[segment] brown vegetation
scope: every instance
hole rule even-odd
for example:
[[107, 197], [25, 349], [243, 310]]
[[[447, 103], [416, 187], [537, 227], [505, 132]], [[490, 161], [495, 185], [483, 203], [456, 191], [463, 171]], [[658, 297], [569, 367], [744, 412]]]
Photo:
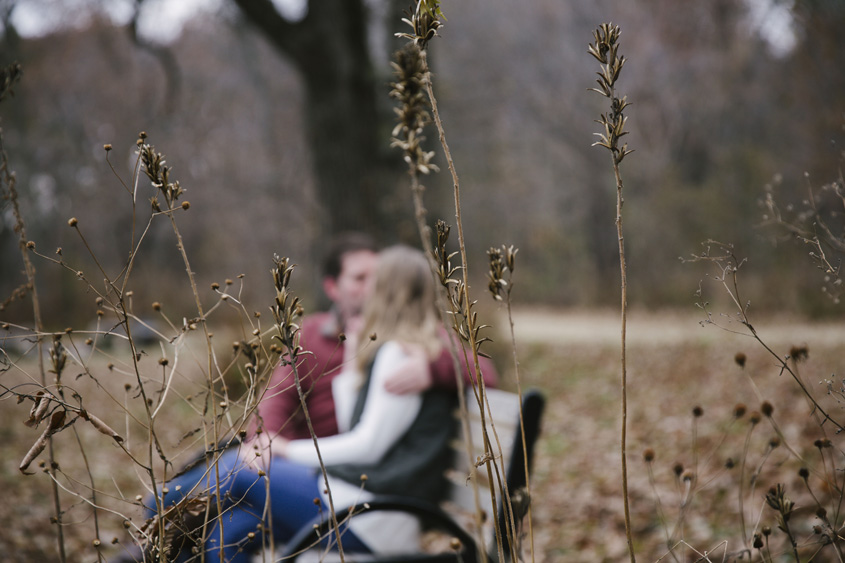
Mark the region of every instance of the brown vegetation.
[[[698, 104], [670, 79], [659, 87], [640, 76], [631, 97], [645, 101], [640, 120], [665, 107], [664, 92], [676, 93], [687, 130], [640, 125], [647, 162], [625, 180], [645, 188], [627, 200], [626, 227], [643, 238], [626, 252], [621, 231], [622, 189], [618, 165], [629, 149], [617, 146], [626, 122], [612, 85], [621, 66], [597, 44], [592, 54], [606, 65], [599, 89], [612, 101], [599, 144], [611, 150], [617, 187], [617, 241], [622, 268], [622, 350], [597, 341], [543, 343], [513, 332], [515, 386], [541, 386], [551, 397], [532, 495], [534, 560], [619, 560], [626, 553], [658, 561], [843, 558], [841, 505], [844, 497], [838, 436], [843, 429], [841, 345], [793, 335], [788, 343], [769, 338], [756, 317], [750, 300], [786, 310], [799, 305], [813, 276], [809, 264], [788, 270], [768, 254], [750, 273], [732, 247], [709, 240], [684, 266], [669, 267], [662, 246], [683, 244], [705, 227], [756, 249], [748, 218], [753, 183], [778, 149], [746, 141], [748, 127], [772, 134], [776, 103], [758, 118], [741, 108], [745, 96], [771, 93], [779, 56], [736, 31], [744, 14], [739, 3], [694, 9], [704, 37], [716, 41], [726, 85], [737, 82], [728, 100], [731, 131], [708, 128], [710, 118], [726, 109], [709, 98]], [[74, 174], [74, 182], [53, 171], [36, 178], [48, 157], [14, 148], [32, 178], [30, 193], [18, 189], [1, 150], [4, 191], [13, 225], [5, 234], [22, 252], [26, 279], [12, 286], [3, 307], [2, 396], [25, 423], [4, 430], [3, 449], [25, 475], [37, 466], [43, 476], [0, 476], [32, 511], [26, 518], [0, 522], [0, 537], [21, 560], [49, 556], [58, 541], [61, 561], [92, 556], [104, 561], [140, 537], [164, 553], [167, 544], [164, 519], [153, 520], [154, 531], [139, 522], [140, 500], [165, 484], [175, 468], [202, 448], [213, 462], [217, 443], [242, 435], [269, 369], [282, 358], [297, 355], [296, 318], [303, 310], [289, 289], [291, 261], [275, 257], [273, 322], [262, 321], [260, 308], [250, 309], [244, 276], [208, 284], [221, 249], [244, 241], [216, 223], [184, 228], [199, 208], [222, 208], [220, 219], [235, 219], [243, 233], [261, 223], [231, 212], [254, 194], [230, 189], [248, 175], [264, 176], [265, 200], [274, 199], [274, 152], [255, 144], [266, 163], [243, 158], [227, 141], [218, 146], [174, 143], [182, 115], [168, 114], [159, 126], [185, 162], [206, 164], [187, 168], [191, 183], [218, 188], [187, 192], [143, 132], [136, 141], [128, 173], [114, 158], [116, 143], [96, 145], [115, 193], [105, 198], [96, 187], [98, 173]], [[604, 201], [607, 176], [557, 132], [549, 134], [585, 160], [579, 189], [593, 189], [578, 206], [561, 205], [554, 183], [539, 179], [533, 162], [523, 170], [508, 149], [483, 174], [469, 166], [474, 191], [460, 185], [454, 160], [479, 161], [469, 149], [452, 160], [428, 67], [427, 43], [440, 28], [438, 2], [422, 2], [410, 18], [419, 59], [411, 79], [394, 83], [394, 95], [408, 108], [425, 94], [451, 175], [459, 252], [447, 250], [448, 225], [437, 222], [436, 267], [447, 290], [451, 320], [475, 361], [487, 337], [470, 292], [468, 249], [486, 242], [484, 221], [497, 226], [496, 234], [538, 242], [522, 271], [543, 263], [555, 265], [520, 282], [530, 291], [545, 284], [560, 286], [538, 296], [564, 302], [555, 292], [569, 288], [584, 303], [602, 302], [612, 286], [605, 254], [612, 214]], [[763, 201], [764, 222], [811, 245], [811, 258], [823, 271], [826, 296], [808, 299], [817, 312], [835, 310], [840, 289], [842, 174], [836, 182], [810, 191], [802, 214], [769, 188]], [[643, 303], [676, 303], [669, 288], [692, 278], [711, 278], [696, 294], [703, 329], [717, 335], [710, 339], [638, 340], [628, 355], [626, 255], [636, 264], [630, 291]], [[436, 168], [420, 140], [429, 116], [422, 110], [394, 130], [394, 143], [406, 152], [420, 234], [429, 241], [418, 176]], [[702, 71], [688, 35], [679, 36], [672, 3], [657, 20], [661, 50], [674, 70]], [[507, 305], [511, 328], [514, 246], [490, 252], [490, 290]], [[813, 26], [783, 62], [797, 66], [804, 49], [835, 45], [838, 40], [817, 16], [829, 9], [823, 4], [807, 4]], [[309, 246], [306, 191], [292, 185], [279, 202], [303, 246]], [[500, 172], [504, 182], [543, 186], [535, 193], [498, 200], [478, 188], [491, 172]], [[121, 112], [118, 108], [97, 126], [90, 115], [71, 123], [90, 129], [63, 166], [77, 173], [89, 143]], [[58, 222], [57, 179], [91, 187], [88, 197], [64, 196], [80, 207]], [[45, 279], [62, 282], [40, 301], [34, 258], [51, 269]], [[676, 181], [682, 186], [657, 231], [648, 226]], [[102, 22], [91, 27], [94, 35], [119, 45], [120, 36]], [[13, 114], [12, 139], [34, 118], [35, 111]], [[496, 10], [475, 9], [488, 35], [506, 20], [484, 20]], [[65, 32], [61, 40], [90, 48], [88, 32]], [[561, 251], [559, 244], [574, 231], [588, 241]], [[744, 187], [733, 199], [713, 184], [724, 181]], [[806, 80], [835, 88], [838, 79], [805, 73]], [[53, 251], [56, 224], [73, 238]], [[642, 31], [634, 43], [647, 60], [650, 36]], [[645, 26], [642, 8], [628, 8], [621, 15]], [[207, 179], [211, 162], [234, 183]], [[584, 221], [572, 231], [559, 226], [580, 213]], [[269, 232], [276, 234], [279, 219], [265, 209]], [[617, 462], [620, 394], [622, 471]], [[306, 181], [327, 182], [319, 173], [299, 172]], [[462, 219], [466, 207], [480, 213], [481, 219]], [[510, 129], [498, 141], [511, 144], [518, 136]], [[689, 219], [688, 208], [703, 213], [698, 225]], [[789, 300], [777, 291], [783, 287], [798, 288]], [[35, 227], [26, 231], [23, 216], [36, 216]], [[541, 5], [530, 16], [553, 18]], [[189, 247], [201, 257], [195, 274]], [[489, 112], [497, 124], [509, 110]], [[139, 53], [128, 50], [119, 55], [134, 62]], [[15, 48], [46, 48], [43, 40]], [[73, 283], [92, 297], [77, 299]], [[54, 328], [66, 317], [75, 321], [65, 329]], [[249, 268], [263, 263], [240, 254]], [[149, 344], [142, 344], [143, 329], [153, 332]], [[169, 282], [181, 278], [182, 296]], [[444, 69], [460, 58], [445, 56]], [[830, 194], [830, 209], [817, 194]], [[265, 342], [274, 333], [282, 346]], [[799, 137], [804, 123], [789, 128]], [[41, 310], [59, 311], [42, 320]], [[549, 208], [532, 215], [532, 205]]]

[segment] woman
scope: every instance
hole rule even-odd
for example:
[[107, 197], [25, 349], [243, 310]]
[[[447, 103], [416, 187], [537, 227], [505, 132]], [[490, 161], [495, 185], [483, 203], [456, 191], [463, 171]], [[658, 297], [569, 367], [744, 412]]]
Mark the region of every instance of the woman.
[[[356, 344], [355, 367], [336, 377], [332, 384], [341, 434], [319, 439], [319, 451], [326, 469], [335, 508], [363, 503], [375, 493], [404, 495], [433, 500], [444, 490], [443, 473], [449, 462], [448, 440], [452, 432], [451, 414], [456, 400], [453, 393], [432, 390], [422, 394], [395, 395], [385, 391], [383, 383], [389, 367], [411, 353], [410, 349], [422, 350], [433, 360], [442, 351], [432, 275], [422, 252], [398, 245], [381, 252], [372, 295], [365, 308]], [[263, 437], [252, 445], [256, 453], [233, 460], [224, 456], [219, 467], [225, 508], [224, 513], [206, 534], [206, 559], [216, 560], [221, 540], [218, 524], [223, 524], [222, 542], [225, 560], [234, 563], [249, 561], [248, 553], [262, 546], [257, 537], [263, 525], [272, 527], [275, 543], [285, 543], [302, 527], [328, 509], [328, 496], [313, 441]], [[402, 532], [409, 524], [407, 518], [385, 518], [372, 514], [353, 519], [342, 539], [345, 550], [387, 550], [400, 548]]]

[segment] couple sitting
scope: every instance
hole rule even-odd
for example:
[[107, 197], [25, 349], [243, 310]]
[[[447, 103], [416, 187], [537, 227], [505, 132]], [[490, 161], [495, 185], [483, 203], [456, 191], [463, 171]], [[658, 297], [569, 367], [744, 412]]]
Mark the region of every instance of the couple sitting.
[[[450, 463], [448, 441], [453, 432], [452, 412], [456, 403], [456, 379], [435, 305], [435, 288], [429, 264], [421, 252], [400, 245], [377, 254], [367, 240], [353, 235], [336, 244], [326, 263], [324, 289], [335, 305], [332, 312], [308, 317], [303, 322], [300, 345], [308, 352], [297, 365], [328, 480], [335, 508], [364, 503], [375, 494], [391, 494], [436, 500], [445, 492], [443, 473]], [[207, 560], [218, 560], [222, 548], [224, 562], [244, 562], [262, 545], [261, 530], [272, 530], [276, 544], [288, 542], [297, 531], [328, 509], [328, 496], [314, 444], [305, 425], [289, 365], [277, 368], [259, 406], [257, 426], [261, 431], [238, 449], [225, 452], [218, 461], [219, 490], [225, 513], [208, 525], [203, 546]], [[345, 550], [386, 552], [407, 549], [406, 538], [415, 536], [415, 518], [371, 514], [353, 519], [341, 538]], [[171, 481], [163, 498], [165, 508], [187, 496], [216, 491], [215, 472], [202, 464]], [[495, 384], [495, 371], [487, 361], [481, 370], [489, 385]], [[338, 337], [341, 327], [349, 336], [342, 346]], [[187, 560], [191, 555], [183, 552], [176, 560]]]

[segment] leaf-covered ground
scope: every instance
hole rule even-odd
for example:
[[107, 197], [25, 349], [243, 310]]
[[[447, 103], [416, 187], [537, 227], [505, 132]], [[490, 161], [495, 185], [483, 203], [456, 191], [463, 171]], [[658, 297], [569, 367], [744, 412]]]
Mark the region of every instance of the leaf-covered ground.
[[[797, 505], [790, 521], [804, 560], [824, 542], [815, 502], [797, 472], [807, 466], [809, 487], [840, 526], [843, 518], [835, 487], [842, 487], [842, 472], [837, 470], [838, 485], [830, 477], [833, 467], [842, 468], [842, 444], [829, 423], [821, 428], [793, 378], [779, 370], [776, 358], [749, 337], [734, 333], [744, 327], [723, 321], [728, 330], [697, 324], [702, 315], [632, 312], [628, 323], [628, 452], [629, 496], [634, 545], [638, 561], [697, 561], [706, 551], [710, 561], [734, 561], [748, 545], [745, 561], [760, 560], [760, 551], [753, 549], [753, 535], [770, 526], [772, 535], [764, 537], [772, 554], [790, 550], [786, 535], [776, 528], [775, 512], [764, 503], [765, 493], [780, 482]], [[621, 402], [619, 314], [590, 312], [561, 314], [522, 312], [515, 318], [522, 387], [540, 387], [549, 398], [532, 478], [534, 560], [554, 562], [627, 561], [620, 454]], [[2, 401], [0, 484], [7, 510], [0, 511], [0, 550], [5, 561], [58, 561], [49, 480], [34, 464], [36, 475], [21, 476], [18, 465], [39, 432], [23, 425], [30, 407]], [[795, 346], [807, 346], [809, 357], [798, 364], [800, 377], [836, 419], [845, 415], [823, 381], [833, 379], [838, 390], [845, 368], [845, 324], [812, 324], [786, 319], [770, 319], [755, 325], [762, 339], [782, 358]], [[98, 502], [109, 504], [117, 494], [129, 499], [144, 493], [136, 471], [115, 445], [87, 427], [79, 427], [79, 440], [86, 444], [87, 460], [100, 491]], [[82, 500], [63, 496], [68, 561], [98, 561], [95, 524]], [[122, 515], [101, 512], [98, 522], [101, 560], [111, 560], [127, 538]], [[85, 476], [75, 436], [66, 434], [57, 448], [57, 460], [68, 475]], [[159, 421], [162, 438], [176, 444], [185, 432], [180, 422], [188, 413], [171, 411]], [[773, 406], [772, 418], [762, 416], [748, 439], [752, 411], [760, 411], [764, 400]], [[500, 360], [508, 387], [514, 386], [506, 352]], [[116, 376], [104, 385], [119, 397], [124, 383]], [[653, 485], [642, 453], [653, 449]], [[816, 561], [836, 561], [832, 546], [827, 546]], [[830, 438], [832, 447], [817, 449], [813, 441]], [[734, 416], [739, 402], [747, 407], [743, 417]], [[739, 351], [747, 356], [743, 368], [735, 360]], [[500, 333], [495, 351], [499, 355], [505, 339]], [[85, 482], [62, 485], [85, 491]], [[7, 386], [13, 376], [7, 373], [0, 376]], [[92, 385], [82, 377], [75, 385]], [[742, 497], [744, 520], [739, 517]]]
[[[628, 457], [629, 497], [634, 546], [638, 561], [696, 561], [706, 553], [711, 561], [735, 560], [747, 545], [758, 562], [761, 553], [753, 548], [753, 535], [767, 526], [773, 530], [767, 541], [772, 554], [788, 549], [786, 536], [777, 529], [774, 511], [763, 502], [767, 490], [782, 482], [797, 506], [792, 518], [798, 544], [812, 544], [801, 551], [802, 562], [820, 547], [821, 535], [813, 533], [812, 525], [820, 525], [815, 505], [797, 471], [802, 467], [810, 468], [809, 487], [842, 525], [841, 502], [824, 503], [828, 493], [838, 502], [839, 495], [829, 489], [832, 464], [842, 468], [841, 442], [829, 423], [822, 430], [795, 381], [777, 367], [777, 359], [747, 335], [749, 331], [723, 317], [715, 318], [724, 328], [697, 323], [703, 316], [634, 312], [628, 320]], [[524, 342], [519, 346], [524, 383], [544, 388], [549, 398], [533, 479], [535, 558], [540, 561], [627, 561], [621, 462], [621, 356], [619, 315], [611, 313], [557, 316], [527, 314], [516, 317]], [[799, 377], [836, 419], [845, 415], [834, 396], [827, 396], [826, 379], [840, 380], [845, 366], [845, 333], [841, 324], [807, 324], [788, 319], [772, 319], [755, 327], [765, 343], [782, 358], [795, 346], [806, 347], [810, 356], [799, 364]], [[752, 426], [751, 416], [766, 401], [773, 405], [773, 415]], [[824, 463], [813, 441], [829, 437], [834, 447], [824, 449]], [[652, 486], [643, 453], [650, 448], [654, 453]], [[739, 515], [740, 481], [745, 515], [745, 540]], [[815, 560], [837, 560], [831, 547]], [[746, 405], [744, 417], [735, 417], [736, 404]], [[749, 427], [753, 426], [746, 456], [742, 456]], [[737, 363], [737, 353], [745, 354], [744, 368]], [[838, 486], [842, 487], [842, 472], [837, 470]]]

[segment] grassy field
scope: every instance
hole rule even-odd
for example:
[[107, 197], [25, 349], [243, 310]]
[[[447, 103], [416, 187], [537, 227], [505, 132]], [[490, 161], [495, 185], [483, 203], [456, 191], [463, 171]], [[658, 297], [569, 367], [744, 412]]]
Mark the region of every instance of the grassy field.
[[[700, 326], [696, 314], [632, 312], [628, 324], [629, 399], [628, 446], [631, 521], [639, 561], [695, 561], [706, 551], [712, 561], [731, 561], [766, 525], [774, 531], [766, 538], [772, 554], [789, 551], [787, 536], [777, 529], [776, 513], [764, 503], [767, 490], [781, 482], [797, 506], [790, 522], [799, 544], [814, 543], [801, 551], [803, 561], [818, 547], [816, 504], [798, 474], [800, 467], [810, 468], [809, 487], [841, 525], [841, 471], [830, 478], [833, 468], [843, 466], [838, 438], [827, 425], [822, 430], [791, 376], [780, 373], [774, 357], [749, 337], [714, 326]], [[627, 560], [619, 452], [621, 413], [619, 321], [617, 313], [581, 312], [557, 313], [522, 311], [515, 318], [522, 385], [546, 391], [548, 403], [532, 481], [535, 561], [575, 562]], [[102, 560], [110, 560], [128, 538], [123, 517], [140, 520], [140, 511], [130, 503], [145, 492], [139, 474], [115, 443], [80, 423], [57, 438], [55, 456], [66, 476], [86, 476], [78, 444], [83, 444], [98, 492], [97, 502], [115, 509], [116, 513], [100, 512], [97, 527], [84, 501], [63, 495], [64, 527], [69, 561], [98, 561], [98, 550], [92, 542], [99, 537]], [[8, 508], [0, 516], [0, 548], [6, 561], [57, 561], [49, 479], [33, 464], [36, 475], [22, 476], [17, 466], [41, 431], [25, 427], [30, 405], [3, 401], [0, 485]], [[799, 374], [835, 418], [842, 414], [835, 395], [828, 395], [824, 379], [836, 379], [845, 366], [845, 324], [811, 324], [788, 319], [770, 319], [756, 327], [762, 339], [781, 357], [794, 346], [806, 346], [810, 355], [799, 364]], [[103, 397], [100, 413], [110, 413], [109, 401], [126, 401], [124, 374], [96, 363], [100, 389], [87, 377], [70, 378], [81, 393]], [[158, 425], [165, 448], [188, 455], [200, 445], [187, 437], [191, 406], [162, 413]], [[774, 407], [770, 418], [763, 415], [756, 426], [748, 421], [766, 400]], [[138, 431], [117, 419], [107, 419], [131, 441]], [[513, 375], [505, 353], [499, 359], [509, 388], [513, 388]], [[8, 372], [0, 375], [5, 386], [26, 381], [24, 375]], [[65, 479], [62, 486], [84, 491], [87, 483]], [[815, 448], [814, 440], [831, 438], [834, 448]], [[654, 460], [649, 466], [642, 457], [647, 448], [653, 450]], [[737, 403], [746, 405], [746, 415], [734, 416]], [[739, 352], [745, 354], [744, 368], [735, 361]], [[832, 549], [820, 561], [835, 560]], [[743, 503], [744, 527], [740, 517], [739, 498]], [[759, 561], [758, 549], [749, 551]]]

